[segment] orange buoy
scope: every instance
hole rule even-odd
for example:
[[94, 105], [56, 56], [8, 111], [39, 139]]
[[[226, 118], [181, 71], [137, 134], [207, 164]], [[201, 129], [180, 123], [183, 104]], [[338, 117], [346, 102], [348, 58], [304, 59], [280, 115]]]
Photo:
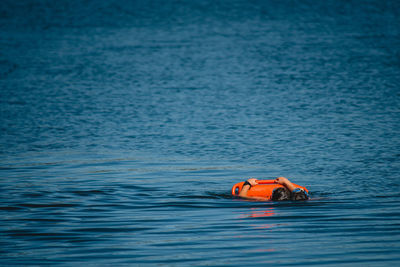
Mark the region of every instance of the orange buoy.
[[[274, 180], [257, 180], [257, 185], [253, 186], [248, 190], [247, 195], [249, 197], [262, 197], [264, 198], [271, 199], [272, 195], [273, 192], [275, 188], [284, 187], [284, 186], [274, 182]], [[239, 182], [232, 187], [232, 195], [237, 196], [240, 192], [245, 182]], [[304, 187], [293, 183], [293, 185], [297, 188], [301, 188], [305, 190], [308, 194], [308, 190]]]

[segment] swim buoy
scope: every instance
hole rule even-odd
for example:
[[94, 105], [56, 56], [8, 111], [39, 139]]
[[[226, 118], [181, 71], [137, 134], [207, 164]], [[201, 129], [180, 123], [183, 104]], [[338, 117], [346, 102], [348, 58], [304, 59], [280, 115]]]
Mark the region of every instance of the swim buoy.
[[[251, 187], [248, 191], [247, 196], [250, 197], [261, 197], [269, 199], [271, 199], [272, 195], [273, 192], [275, 188], [284, 187], [284, 186], [274, 182], [274, 180], [258, 180], [256, 185]], [[232, 195], [237, 196], [240, 192], [245, 182], [240, 182], [235, 184], [232, 188]], [[308, 194], [308, 190], [304, 187], [293, 183], [294, 186], [298, 188], [304, 189]]]

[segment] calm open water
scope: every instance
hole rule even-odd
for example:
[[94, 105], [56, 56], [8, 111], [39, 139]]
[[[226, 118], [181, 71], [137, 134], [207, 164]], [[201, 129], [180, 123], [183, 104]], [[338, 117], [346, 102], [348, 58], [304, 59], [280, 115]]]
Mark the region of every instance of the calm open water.
[[[26, 265], [237, 266], [293, 266], [394, 266], [400, 264], [400, 7], [399, 1], [312, 1], [189, 1], [77, 1], [19, 1], [3, 0], [0, 8], [0, 265]], [[286, 176], [311, 190], [312, 200], [305, 202], [253, 202], [232, 198], [229, 192], [232, 185], [249, 177], [272, 178]]]

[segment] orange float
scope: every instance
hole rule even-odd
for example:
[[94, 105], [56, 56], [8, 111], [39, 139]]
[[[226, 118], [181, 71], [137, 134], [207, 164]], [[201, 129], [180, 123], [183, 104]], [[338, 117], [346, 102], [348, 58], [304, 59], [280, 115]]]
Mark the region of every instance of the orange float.
[[[247, 196], [250, 197], [261, 197], [269, 199], [271, 199], [272, 195], [273, 192], [275, 188], [284, 187], [284, 186], [277, 183], [276, 184], [274, 180], [257, 180], [257, 185], [251, 187], [248, 191]], [[240, 182], [235, 184], [232, 188], [232, 195], [237, 196], [240, 192], [245, 182]], [[308, 194], [308, 190], [304, 187], [293, 183], [293, 185], [297, 188], [301, 188], [305, 190]]]

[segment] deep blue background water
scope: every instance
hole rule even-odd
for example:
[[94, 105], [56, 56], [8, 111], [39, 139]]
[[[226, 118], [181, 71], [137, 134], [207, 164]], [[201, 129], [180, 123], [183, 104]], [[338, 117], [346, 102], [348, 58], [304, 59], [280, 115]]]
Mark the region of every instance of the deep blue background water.
[[[400, 7], [397, 1], [55, 1], [3, 1], [0, 7], [0, 240], [1, 265], [173, 265], [252, 266], [328, 265], [393, 266], [400, 263]], [[312, 200], [305, 202], [255, 202], [230, 197], [230, 186], [249, 177], [272, 178], [284, 175], [312, 191]]]

